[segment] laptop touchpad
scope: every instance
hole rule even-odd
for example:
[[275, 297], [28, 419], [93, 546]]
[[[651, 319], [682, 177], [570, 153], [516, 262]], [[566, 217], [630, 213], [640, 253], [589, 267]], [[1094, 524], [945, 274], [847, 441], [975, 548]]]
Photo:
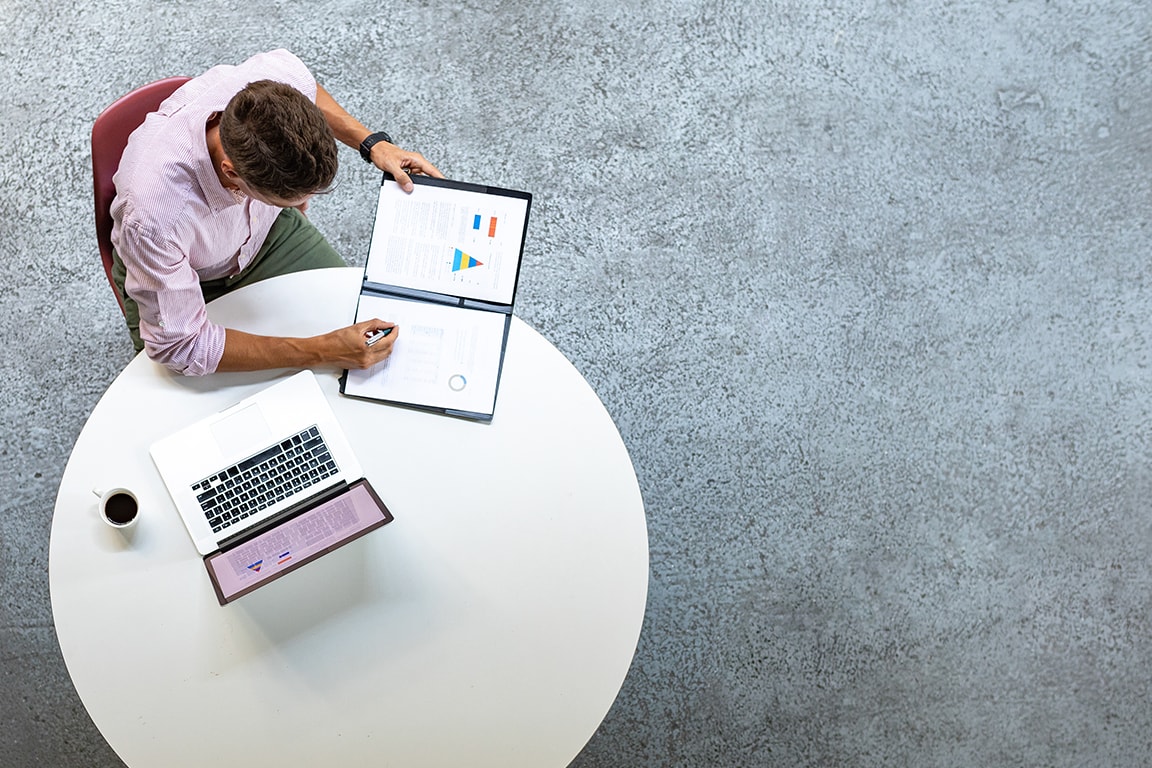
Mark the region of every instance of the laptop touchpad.
[[223, 457], [230, 462], [244, 458], [266, 447], [274, 438], [258, 404], [253, 403], [213, 424], [211, 430]]

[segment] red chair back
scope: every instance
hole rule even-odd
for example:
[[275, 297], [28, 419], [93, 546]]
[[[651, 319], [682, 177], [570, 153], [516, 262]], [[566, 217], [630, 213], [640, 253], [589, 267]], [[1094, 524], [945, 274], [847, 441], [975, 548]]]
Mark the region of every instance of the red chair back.
[[144, 120], [148, 113], [155, 111], [164, 100], [190, 78], [170, 77], [138, 88], [123, 96], [106, 108], [94, 121], [91, 134], [96, 235], [106, 277], [123, 312], [123, 303], [111, 275], [112, 251], [111, 233], [113, 224], [110, 209], [116, 191], [112, 180], [130, 135]]

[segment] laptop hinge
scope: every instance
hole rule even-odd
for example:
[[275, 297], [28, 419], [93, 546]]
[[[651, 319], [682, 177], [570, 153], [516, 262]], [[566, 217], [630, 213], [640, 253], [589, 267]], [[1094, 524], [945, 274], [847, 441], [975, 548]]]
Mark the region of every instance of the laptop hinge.
[[259, 534], [278, 524], [282, 523], [343, 492], [348, 488], [348, 483], [341, 480], [338, 484], [326, 488], [288, 507], [254, 526], [245, 529], [220, 541], [217, 551], [224, 552], [242, 544]]

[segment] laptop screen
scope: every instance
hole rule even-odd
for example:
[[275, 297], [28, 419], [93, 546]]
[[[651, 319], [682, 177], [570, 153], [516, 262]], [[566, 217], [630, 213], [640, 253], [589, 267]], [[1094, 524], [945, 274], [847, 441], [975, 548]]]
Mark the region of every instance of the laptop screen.
[[204, 561], [219, 601], [223, 605], [391, 521], [393, 517], [366, 480], [359, 480], [337, 495], [310, 509], [227, 549], [207, 556]]

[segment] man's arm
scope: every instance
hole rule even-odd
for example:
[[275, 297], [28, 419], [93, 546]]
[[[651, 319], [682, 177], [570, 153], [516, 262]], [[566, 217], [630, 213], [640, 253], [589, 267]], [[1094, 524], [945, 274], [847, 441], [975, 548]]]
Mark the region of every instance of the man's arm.
[[[387, 142], [381, 141], [374, 145], [371, 152], [372, 161], [380, 170], [388, 172], [394, 177], [404, 190], [409, 192], [414, 188], [407, 174], [416, 173], [442, 178], [443, 174], [419, 153], [405, 150]], [[365, 138], [373, 133], [343, 109], [324, 88], [317, 83], [316, 104], [324, 115], [336, 138], [343, 143], [357, 150]]]
[[[385, 359], [390, 353], [400, 330], [394, 324], [373, 319], [315, 337], [299, 338], [259, 336], [228, 328], [222, 357], [217, 367], [217, 372], [262, 370], [280, 368], [302, 368], [320, 365], [331, 365], [351, 369], [367, 368]], [[378, 344], [368, 345], [366, 340], [374, 331], [392, 327], [393, 331]]]

